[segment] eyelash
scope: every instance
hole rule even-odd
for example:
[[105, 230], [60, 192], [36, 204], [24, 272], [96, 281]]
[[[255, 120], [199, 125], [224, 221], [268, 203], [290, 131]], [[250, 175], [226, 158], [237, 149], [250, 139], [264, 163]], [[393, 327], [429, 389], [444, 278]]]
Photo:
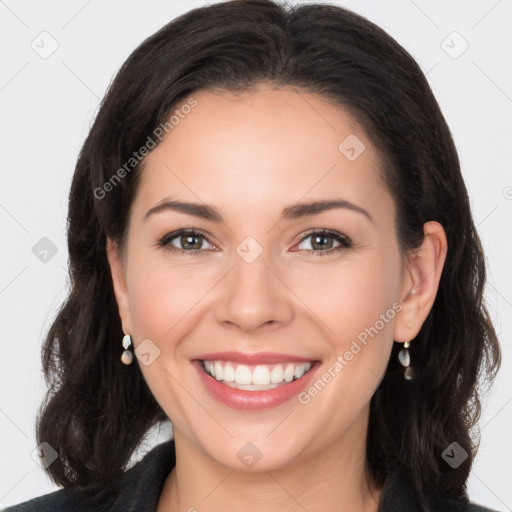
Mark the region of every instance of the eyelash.
[[[327, 250], [319, 251], [304, 249], [300, 249], [294, 252], [306, 251], [321, 256], [329, 254], [350, 248], [353, 246], [352, 241], [347, 237], [336, 231], [325, 229], [309, 231], [297, 242], [300, 244], [313, 235], [318, 235], [335, 239], [340, 245]], [[183, 229], [167, 234], [158, 241], [157, 246], [160, 248], [164, 248], [172, 252], [177, 253], [195, 254], [203, 252], [205, 251], [202, 249], [190, 250], [180, 249], [170, 245], [171, 241], [183, 235], [188, 235], [202, 237], [209, 243], [213, 245], [208, 239], [205, 233], [200, 230], [194, 229]]]

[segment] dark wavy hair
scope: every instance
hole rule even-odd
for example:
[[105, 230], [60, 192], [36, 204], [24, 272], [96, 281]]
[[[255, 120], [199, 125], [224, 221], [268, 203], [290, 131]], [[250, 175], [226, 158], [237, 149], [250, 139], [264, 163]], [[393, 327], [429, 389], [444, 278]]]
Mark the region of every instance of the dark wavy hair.
[[[448, 252], [435, 302], [411, 348], [416, 380], [404, 381], [395, 357], [400, 344], [395, 345], [385, 375], [371, 401], [367, 445], [367, 465], [372, 485], [380, 488], [391, 470], [404, 470], [425, 510], [434, 505], [432, 492], [456, 499], [466, 492], [466, 483], [478, 444], [475, 426], [480, 414], [479, 384], [491, 383], [501, 362], [497, 337], [483, 299], [486, 270], [482, 247], [471, 214], [467, 191], [461, 174], [458, 156], [448, 127], [426, 79], [417, 63], [391, 36], [367, 19], [341, 7], [325, 4], [286, 5], [267, 0], [234, 0], [194, 9], [173, 20], [143, 42], [127, 59], [111, 84], [80, 152], [69, 195], [68, 234], [70, 292], [48, 331], [42, 353], [43, 368], [49, 389], [37, 414], [37, 441], [50, 443], [60, 457], [46, 469], [52, 480], [60, 486], [84, 489], [106, 484], [128, 467], [129, 460], [152, 426], [169, 419], [151, 394], [138, 365], [125, 366], [119, 362], [123, 334], [106, 253], [106, 236], [123, 245], [127, 232], [130, 207], [139, 185], [144, 159], [102, 197], [97, 193], [146, 141], [150, 135], [172, 115], [175, 106], [200, 89], [245, 92], [262, 83], [316, 94], [351, 113], [376, 147], [382, 161], [381, 172], [397, 205], [396, 230], [402, 252], [417, 248], [423, 240], [423, 226], [426, 221], [437, 220], [447, 232]], [[470, 454], [467, 460], [454, 471], [440, 455], [455, 440]]]

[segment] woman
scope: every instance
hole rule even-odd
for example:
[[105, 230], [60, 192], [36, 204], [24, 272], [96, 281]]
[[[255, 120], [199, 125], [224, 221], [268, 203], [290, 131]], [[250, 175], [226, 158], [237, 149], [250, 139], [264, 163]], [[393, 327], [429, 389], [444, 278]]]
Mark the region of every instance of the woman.
[[[410, 55], [379, 27], [341, 7], [317, 4], [288, 7], [266, 0], [240, 0], [193, 10], [165, 26], [135, 49], [112, 83], [78, 159], [70, 194], [68, 236], [72, 290], [49, 331], [42, 356], [51, 387], [38, 419], [38, 444], [47, 443], [59, 455], [46, 469], [55, 483], [66, 488], [6, 510], [149, 511], [451, 511], [486, 510], [470, 504], [465, 488], [476, 449], [471, 430], [479, 414], [478, 373], [492, 381], [501, 361], [496, 335], [483, 301], [485, 262], [451, 134], [422, 72]], [[123, 472], [149, 427], [166, 420], [173, 422], [173, 440], [155, 447], [141, 462]]]

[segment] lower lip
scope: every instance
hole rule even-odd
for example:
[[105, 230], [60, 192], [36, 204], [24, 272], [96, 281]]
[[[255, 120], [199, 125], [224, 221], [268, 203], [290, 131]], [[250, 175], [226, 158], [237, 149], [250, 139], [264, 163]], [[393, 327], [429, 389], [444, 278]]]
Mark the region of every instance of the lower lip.
[[306, 386], [320, 365], [320, 362], [313, 362], [309, 371], [300, 378], [272, 389], [261, 391], [252, 391], [242, 390], [230, 387], [215, 379], [206, 373], [203, 368], [203, 362], [199, 360], [193, 360], [193, 365], [197, 370], [202, 383], [209, 392], [215, 399], [231, 408], [242, 410], [261, 410], [279, 406], [293, 397], [299, 394]]

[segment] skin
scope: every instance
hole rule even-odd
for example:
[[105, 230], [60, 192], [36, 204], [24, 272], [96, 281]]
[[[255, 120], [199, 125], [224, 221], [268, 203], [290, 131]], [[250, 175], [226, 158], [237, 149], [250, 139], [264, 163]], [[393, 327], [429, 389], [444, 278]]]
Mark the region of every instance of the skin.
[[[124, 253], [109, 239], [107, 249], [123, 331], [131, 335], [135, 346], [149, 338], [161, 353], [148, 367], [137, 361], [154, 396], [173, 423], [178, 462], [165, 483], [157, 511], [270, 510], [291, 511], [377, 511], [380, 490], [369, 487], [366, 474], [365, 449], [370, 401], [385, 371], [394, 341], [409, 341], [417, 335], [434, 302], [447, 250], [445, 231], [436, 221], [424, 224], [425, 242], [415, 253], [401, 253], [395, 230], [395, 204], [379, 172], [379, 154], [353, 118], [318, 95], [262, 85], [238, 97], [226, 91], [199, 91], [192, 94], [198, 103], [146, 158], [141, 183], [130, 212], [129, 228]], [[356, 336], [374, 323], [396, 303], [402, 308], [309, 403], [303, 405], [294, 398], [277, 407], [259, 412], [234, 410], [215, 400], [203, 387], [189, 360], [202, 353], [228, 350], [280, 352], [322, 361], [318, 378], [349, 348]], [[335, 209], [295, 220], [279, 220], [282, 209], [295, 203], [342, 198], [366, 210], [373, 220], [351, 209]], [[217, 207], [225, 222], [219, 223], [168, 210], [143, 219], [147, 211], [168, 196], [178, 200], [205, 203]], [[170, 232], [187, 228], [202, 229], [208, 238], [195, 241], [203, 252], [187, 255], [158, 246], [158, 240]], [[349, 237], [353, 246], [325, 255], [309, 234], [315, 229], [329, 228]], [[356, 160], [350, 161], [337, 148], [349, 134], [355, 134], [367, 147]], [[247, 236], [253, 236], [264, 252], [249, 264], [235, 250]], [[247, 442], [254, 443], [263, 457], [249, 469], [236, 455]], [[328, 248], [341, 246], [334, 238], [327, 238]], [[185, 248], [179, 236], [171, 244], [176, 248]]]

